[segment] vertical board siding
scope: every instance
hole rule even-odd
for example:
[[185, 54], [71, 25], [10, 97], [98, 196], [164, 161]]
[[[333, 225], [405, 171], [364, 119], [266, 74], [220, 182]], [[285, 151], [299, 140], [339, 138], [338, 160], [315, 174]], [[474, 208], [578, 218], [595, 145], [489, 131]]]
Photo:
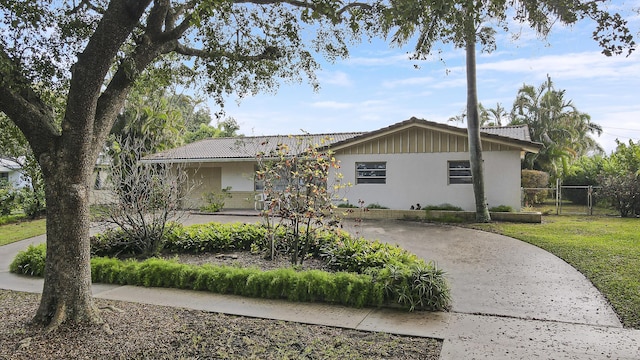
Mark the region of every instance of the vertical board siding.
[[[341, 149], [335, 153], [342, 155], [346, 155], [361, 154], [365, 155], [388, 154], [417, 153], [465, 152], [468, 151], [468, 137], [460, 135], [441, 132], [423, 128], [410, 128], [366, 141]], [[482, 144], [483, 151], [503, 151], [516, 150], [514, 147], [484, 140]]]

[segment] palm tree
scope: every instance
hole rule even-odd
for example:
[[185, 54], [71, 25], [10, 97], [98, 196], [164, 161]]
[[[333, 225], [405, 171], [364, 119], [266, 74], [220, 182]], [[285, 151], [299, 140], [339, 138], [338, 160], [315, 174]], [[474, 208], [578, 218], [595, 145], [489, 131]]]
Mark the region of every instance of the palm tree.
[[599, 125], [592, 123], [589, 115], [578, 110], [571, 100], [565, 100], [565, 90], [556, 90], [550, 76], [547, 74], [547, 80], [537, 88], [526, 84], [519, 90], [512, 109], [510, 125], [518, 125], [525, 124], [529, 127], [531, 139], [544, 144], [544, 148], [537, 154], [527, 154], [524, 164], [526, 168], [547, 171], [553, 176], [559, 176], [562, 169], [565, 173], [570, 161], [591, 151], [603, 151], [590, 135], [594, 133], [598, 135], [603, 131]]
[[[504, 107], [502, 107], [500, 103], [497, 103], [495, 108], [491, 108], [485, 109], [481, 107], [481, 111], [484, 110], [483, 119], [487, 120], [486, 124], [482, 126], [494, 126], [501, 127], [504, 119], [505, 121], [509, 116]], [[490, 120], [493, 119], [493, 121]]]

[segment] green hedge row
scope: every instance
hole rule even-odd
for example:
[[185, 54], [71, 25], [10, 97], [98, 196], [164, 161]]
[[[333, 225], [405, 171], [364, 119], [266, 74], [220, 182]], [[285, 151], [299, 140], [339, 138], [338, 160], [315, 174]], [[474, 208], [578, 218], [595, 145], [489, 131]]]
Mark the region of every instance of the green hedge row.
[[186, 289], [205, 291], [223, 294], [232, 294], [258, 298], [281, 299], [302, 302], [328, 302], [358, 307], [367, 306], [380, 306], [384, 302], [382, 285], [373, 281], [371, 276], [351, 273], [331, 273], [315, 270], [297, 272], [291, 268], [287, 268], [265, 271], [253, 268], [244, 268], [206, 265], [198, 266], [182, 264], [178, 262], [154, 258], [139, 262], [129, 260], [123, 261], [111, 258], [94, 258], [92, 262], [92, 280], [96, 282], [129, 285]]

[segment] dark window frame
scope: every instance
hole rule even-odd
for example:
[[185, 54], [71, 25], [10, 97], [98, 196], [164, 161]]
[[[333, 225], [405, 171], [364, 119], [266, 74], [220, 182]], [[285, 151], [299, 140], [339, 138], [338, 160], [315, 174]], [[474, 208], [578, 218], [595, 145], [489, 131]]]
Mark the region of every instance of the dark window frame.
[[355, 177], [357, 185], [368, 184], [386, 184], [387, 174], [387, 161], [361, 161], [355, 163]]
[[472, 184], [473, 182], [471, 168], [469, 160], [449, 160], [447, 163], [447, 171], [448, 183], [449, 185], [468, 184]]

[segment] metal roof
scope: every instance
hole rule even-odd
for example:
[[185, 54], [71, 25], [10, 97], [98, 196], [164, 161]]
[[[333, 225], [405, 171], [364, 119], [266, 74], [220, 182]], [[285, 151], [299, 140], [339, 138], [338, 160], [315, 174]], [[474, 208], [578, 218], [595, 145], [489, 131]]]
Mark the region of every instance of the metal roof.
[[514, 139], [525, 141], [531, 141], [530, 134], [529, 130], [527, 125], [519, 125], [515, 126], [493, 127], [483, 127], [479, 130], [484, 133], [497, 135]]
[[[399, 129], [417, 125], [451, 133], [466, 135], [468, 129], [429, 121], [412, 117], [412, 118], [375, 131], [367, 132], [334, 133], [322, 134], [307, 134], [287, 136], [283, 135], [224, 138], [212, 138], [199, 141], [177, 148], [146, 156], [142, 162], [185, 162], [234, 161], [253, 160], [259, 152], [268, 154], [280, 144], [286, 144], [292, 149], [304, 150], [298, 143], [306, 144], [311, 143], [320, 147], [329, 146], [343, 147], [355, 142], [368, 138], [395, 131]], [[527, 151], [537, 151], [542, 145], [530, 140], [529, 131], [526, 125], [519, 126], [493, 127], [484, 127], [480, 129], [483, 137], [506, 143], [510, 143], [521, 147]]]
[[234, 160], [255, 159], [256, 155], [261, 152], [267, 154], [276, 149], [277, 145], [284, 144], [293, 149], [303, 149], [304, 144], [312, 143], [320, 147], [343, 141], [364, 134], [360, 132], [353, 132], [349, 133], [313, 134], [292, 135], [288, 136], [283, 135], [248, 137], [220, 138], [212, 138], [199, 141], [177, 148], [146, 156], [142, 161], [147, 162], [195, 162], [215, 160], [219, 161]]

